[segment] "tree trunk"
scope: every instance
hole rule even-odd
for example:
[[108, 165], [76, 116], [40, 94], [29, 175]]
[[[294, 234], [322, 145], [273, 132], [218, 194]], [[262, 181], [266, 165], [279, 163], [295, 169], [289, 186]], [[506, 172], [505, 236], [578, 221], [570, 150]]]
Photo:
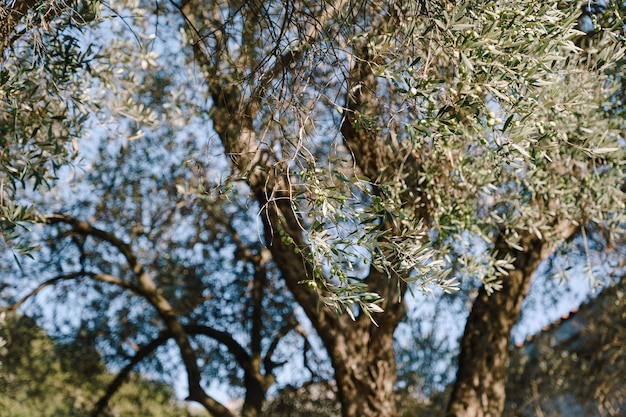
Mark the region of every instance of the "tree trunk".
[[[540, 262], [548, 256], [547, 245], [536, 238], [528, 238], [524, 252], [517, 252], [513, 270], [503, 280], [501, 290], [488, 295], [483, 286], [473, 305], [461, 342], [461, 350], [456, 380], [448, 407], [448, 417], [496, 417], [502, 414], [505, 398], [505, 386], [508, 362], [510, 333], [521, 311], [522, 302], [528, 293], [533, 275]], [[497, 245], [501, 255], [514, 250], [502, 245]]]
[[[256, 417], [260, 415], [263, 405], [268, 385], [265, 377], [259, 373], [252, 374], [252, 372], [246, 371], [244, 382], [244, 386], [246, 390], [245, 395], [244, 402], [241, 413], [241, 417]], [[254, 362], [253, 368], [260, 368], [260, 357], [257, 356], [250, 359]]]
[[346, 316], [342, 316], [333, 329], [324, 328], [320, 335], [331, 357], [338, 389], [338, 396], [341, 404], [343, 417], [359, 417], [363, 416], [394, 417], [397, 413], [394, 391], [397, 376], [395, 362], [393, 333], [406, 313], [406, 306], [400, 297], [407, 285], [403, 284], [398, 288], [399, 276], [390, 277], [372, 267], [369, 273], [368, 279], [370, 286], [385, 298], [384, 313], [374, 315], [377, 324], [373, 323], [368, 315], [362, 314], [353, 321]]
[[[211, 112], [214, 127], [236, 171], [245, 179], [261, 209], [259, 215], [263, 222], [265, 242], [289, 289], [310, 320], [323, 342], [333, 363], [344, 417], [359, 417], [364, 416], [393, 417], [397, 415], [394, 394], [396, 378], [393, 332], [407, 311], [402, 298], [407, 286], [396, 276], [391, 277], [371, 267], [367, 280], [367, 290], [379, 294], [385, 301], [381, 306], [385, 312], [373, 315], [379, 326], [363, 313], [354, 321], [347, 315], [342, 316], [320, 305], [319, 294], [301, 283], [305, 279], [316, 276], [306, 256], [310, 249], [302, 230], [302, 222], [291, 203], [290, 179], [286, 170], [281, 170], [262, 145], [256, 132], [262, 129], [254, 124], [263, 101], [260, 93], [247, 98], [237, 87], [239, 83], [213, 61], [217, 55], [208, 53], [199, 41], [194, 43], [196, 59], [204, 69], [213, 101]], [[349, 116], [340, 124], [346, 145], [353, 150], [355, 159], [361, 170], [374, 181], [387, 171], [394, 162], [389, 154], [387, 142], [375, 129], [357, 129], [355, 125], [361, 112], [372, 118], [376, 113], [376, 102], [371, 99], [376, 91], [377, 79], [371, 67], [365, 61], [355, 60], [360, 63], [351, 69], [351, 87], [360, 85], [355, 94], [347, 94], [346, 112]], [[300, 53], [288, 52], [277, 63], [276, 69], [258, 78], [266, 84], [283, 72]], [[341, 10], [342, 0], [338, 0], [336, 6], [325, 8], [318, 20], [320, 29], [324, 27], [323, 22], [331, 18], [335, 10]], [[253, 396], [254, 384], [245, 384]], [[308, 33], [307, 37], [310, 43], [317, 35]], [[189, 13], [189, 20], [193, 23], [193, 14]], [[203, 27], [200, 22], [191, 27]], [[220, 35], [220, 29], [211, 32]], [[361, 106], [369, 100], [369, 106]], [[191, 37], [197, 36], [190, 30]]]
[[[367, 315], [362, 314], [353, 320], [347, 315], [339, 315], [320, 306], [317, 296], [308, 288], [299, 283], [300, 278], [312, 273], [304, 268], [305, 264], [282, 240], [272, 236], [271, 224], [277, 214], [268, 209], [263, 216], [266, 228], [266, 238], [274, 260], [281, 270], [296, 299], [303, 308], [323, 342], [330, 356], [333, 365], [343, 417], [359, 417], [364, 416], [393, 417], [397, 415], [394, 393], [396, 374], [393, 334], [397, 326], [406, 313], [406, 305], [402, 299], [406, 286], [397, 276], [390, 277], [371, 266], [367, 280], [370, 290], [379, 294], [386, 300], [383, 304], [384, 312], [374, 315], [377, 325]], [[300, 246], [304, 244], [293, 211], [281, 211], [283, 218], [283, 226]]]
[[388, 417], [397, 416], [397, 411], [394, 395], [394, 387], [396, 380], [396, 371], [393, 344], [393, 329], [387, 328], [371, 328], [360, 326], [352, 331], [345, 334], [338, 334], [330, 350], [338, 389], [338, 394], [341, 404], [343, 417], [356, 417], [367, 416]]

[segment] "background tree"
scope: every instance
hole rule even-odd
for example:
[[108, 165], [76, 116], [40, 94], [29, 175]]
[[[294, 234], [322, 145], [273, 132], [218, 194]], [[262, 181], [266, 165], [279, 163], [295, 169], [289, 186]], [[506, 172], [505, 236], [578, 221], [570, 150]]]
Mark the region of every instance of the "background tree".
[[597, 297], [581, 306], [577, 311], [565, 316], [516, 348], [512, 355], [509, 379], [507, 386], [507, 400], [506, 415], [515, 416], [533, 415], [562, 416], [575, 414], [617, 416], [622, 412], [626, 399], [626, 387], [616, 373], [623, 369], [625, 357], [619, 350], [625, 334], [623, 278], [616, 284], [602, 291]]
[[[188, 163], [180, 164], [181, 155], [193, 148], [193, 143], [145, 139], [117, 147], [105, 141], [88, 180], [78, 186], [92, 190], [61, 213], [46, 215], [48, 222], [56, 226], [48, 230], [36, 263], [26, 262], [23, 273], [47, 278], [18, 302], [17, 306], [46, 287], [55, 285], [57, 323], [80, 328], [81, 338], [93, 340], [105, 352], [109, 363], [118, 365], [122, 370], [98, 404], [95, 413], [101, 411], [133, 368], [172, 371], [175, 361], [167, 367], [167, 344], [171, 339], [178, 348], [188, 377], [189, 399], [200, 402], [213, 415], [234, 415], [225, 407], [204, 392], [210, 382], [227, 380], [234, 389], [234, 395], [245, 395], [241, 415], [259, 415], [267, 391], [275, 381], [275, 371], [289, 360], [280, 350], [283, 338], [296, 328], [291, 302], [255, 233], [237, 232], [250, 220], [246, 210], [232, 195], [229, 201], [217, 191], [203, 199], [191, 199], [184, 192], [185, 184], [191, 181]], [[85, 298], [77, 300], [73, 289], [80, 289]], [[81, 312], [79, 320], [73, 318], [76, 310]], [[202, 375], [214, 375], [211, 381]], [[68, 316], [67, 305], [73, 306]]]
[[[30, 415], [49, 416], [83, 416], [89, 414], [97, 398], [103, 394], [105, 388], [115, 376], [105, 371], [105, 366], [94, 347], [88, 344], [64, 344], [49, 337], [30, 317], [9, 317], [2, 329], [2, 336], [9, 341], [4, 348], [0, 401], [4, 415], [11, 417]], [[177, 403], [172, 388], [163, 383], [149, 381], [133, 373], [129, 382], [116, 396], [115, 400], [106, 411], [105, 415], [110, 416], [120, 415], [129, 416], [165, 416], [174, 415], [185, 416], [200, 415]], [[78, 355], [80, 360], [76, 361]]]

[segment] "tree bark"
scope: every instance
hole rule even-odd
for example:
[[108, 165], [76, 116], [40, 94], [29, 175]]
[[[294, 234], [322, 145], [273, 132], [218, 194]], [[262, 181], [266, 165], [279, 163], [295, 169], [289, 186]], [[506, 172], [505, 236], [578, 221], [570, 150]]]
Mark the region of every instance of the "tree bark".
[[[461, 350], [457, 375], [449, 403], [447, 417], [497, 417], [502, 415], [505, 399], [505, 387], [509, 355], [509, 343], [511, 331], [520, 313], [523, 300], [528, 294], [533, 275], [540, 263], [552, 253], [553, 247], [548, 242], [528, 233], [522, 239], [520, 243], [524, 250], [520, 252], [509, 247], [503, 236], [499, 237], [495, 245], [500, 256], [510, 253], [515, 256], [514, 268], [502, 281], [502, 289], [489, 295], [483, 286], [472, 306], [461, 341]], [[557, 222], [555, 229], [557, 238], [567, 239], [572, 236], [577, 228], [567, 221]]]
[[[397, 326], [406, 313], [406, 306], [403, 301], [406, 285], [401, 276], [394, 273], [390, 276], [371, 267], [367, 280], [368, 290], [378, 294], [385, 299], [383, 315], [375, 317], [379, 327], [372, 323], [364, 314], [355, 325], [337, 334], [333, 340], [325, 341], [331, 355], [344, 417], [371, 416], [391, 417], [398, 415], [394, 394], [394, 389], [397, 376], [395, 363], [393, 334]], [[371, 181], [374, 194], [381, 194], [378, 185], [395, 179], [399, 154], [389, 139], [379, 131], [376, 122], [381, 107], [378, 98], [378, 78], [375, 72], [377, 63], [370, 53], [366, 40], [356, 43], [353, 47], [345, 104], [345, 114], [340, 127], [344, 143], [350, 149], [357, 167]], [[382, 218], [386, 229], [394, 230], [393, 222]], [[414, 171], [413, 176], [419, 175]]]
[[506, 373], [510, 332], [520, 312], [522, 302], [529, 290], [532, 276], [540, 261], [537, 255], [537, 249], [518, 257], [515, 270], [503, 280], [503, 287], [489, 296], [483, 287], [473, 305], [461, 342], [461, 352], [459, 360], [459, 367], [448, 411], [448, 417], [493, 417], [501, 415], [504, 406]]
[[389, 417], [397, 414], [393, 391], [396, 375], [395, 362], [393, 356], [393, 337], [387, 332], [368, 332], [366, 328], [359, 331], [352, 331], [345, 335], [338, 334], [332, 348], [332, 362], [334, 366], [339, 398], [342, 406], [343, 417], [372, 416]]
[[[361, 314], [354, 321], [346, 315], [340, 316], [319, 306], [319, 301], [314, 292], [300, 283], [303, 277], [311, 276], [312, 272], [306, 266], [305, 261], [275, 235], [272, 220], [278, 222], [279, 214], [270, 208], [277, 206], [266, 202], [263, 206], [268, 207], [262, 214], [266, 231], [266, 240], [276, 262], [294, 296], [309, 318], [321, 339], [332, 361], [343, 417], [355, 417], [368, 416], [393, 417], [397, 415], [394, 393], [396, 375], [393, 334], [397, 326], [406, 313], [405, 303], [401, 300], [406, 286], [399, 282], [399, 277], [389, 277], [372, 266], [367, 279], [371, 284], [370, 289], [385, 298], [383, 306], [385, 312], [375, 316], [378, 326], [365, 314]], [[300, 248], [305, 244], [294, 212], [290, 209], [279, 213], [283, 219], [282, 226], [294, 239]]]
[[363, 314], [355, 322], [345, 321], [339, 331], [332, 332], [331, 337], [323, 337], [324, 342], [330, 354], [334, 368], [343, 417], [354, 417], [369, 416], [392, 417], [397, 415], [397, 409], [394, 390], [397, 375], [395, 362], [393, 334], [398, 324], [406, 313], [406, 306], [399, 298], [398, 287], [393, 288], [394, 279], [389, 280], [386, 276], [372, 268], [369, 277], [388, 283], [388, 289], [383, 294], [390, 297], [385, 305], [385, 312], [375, 317], [380, 326], [375, 326], [367, 316]]

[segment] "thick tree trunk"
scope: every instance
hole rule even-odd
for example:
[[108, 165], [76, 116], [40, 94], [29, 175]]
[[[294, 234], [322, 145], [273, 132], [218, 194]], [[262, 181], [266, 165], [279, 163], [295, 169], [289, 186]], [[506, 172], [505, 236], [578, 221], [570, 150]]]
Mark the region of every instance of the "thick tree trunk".
[[345, 334], [338, 334], [331, 351], [339, 399], [341, 403], [343, 417], [356, 417], [367, 416], [388, 417], [397, 416], [397, 411], [394, 396], [394, 387], [396, 380], [396, 373], [393, 344], [393, 329], [375, 329], [363, 327]]
[[[331, 312], [320, 306], [317, 297], [311, 290], [299, 283], [302, 277], [312, 273], [303, 267], [303, 261], [278, 238], [272, 238], [271, 224], [275, 215], [269, 209], [266, 213], [266, 237], [275, 261], [280, 267], [293, 294], [305, 311], [322, 340], [329, 354], [333, 365], [343, 417], [359, 417], [364, 416], [395, 417], [397, 413], [394, 394], [396, 375], [393, 332], [406, 313], [406, 306], [401, 299], [406, 287], [404, 283], [399, 284], [399, 277], [390, 277], [372, 267], [368, 275], [369, 288], [382, 296], [386, 300], [382, 306], [385, 311], [374, 316], [378, 326], [365, 313], [353, 320], [346, 315], [338, 316], [335, 312]], [[292, 212], [282, 211], [284, 230], [293, 231], [294, 240], [304, 245], [301, 235], [294, 233], [299, 230]]]
[[386, 312], [374, 315], [378, 325], [374, 324], [369, 317], [363, 314], [353, 321], [344, 316], [334, 329], [320, 334], [332, 360], [343, 417], [357, 417], [366, 416], [395, 417], [397, 413], [394, 391], [397, 376], [395, 362], [393, 333], [406, 313], [406, 305], [400, 298], [405, 286], [398, 287], [398, 276], [388, 278], [385, 274], [371, 267], [368, 279], [370, 286], [385, 298], [384, 308]]
[[498, 245], [501, 256], [507, 251], [515, 255], [514, 270], [510, 271], [509, 276], [504, 278], [502, 289], [490, 295], [482, 288], [472, 307], [461, 342], [461, 350], [456, 380], [448, 407], [448, 417], [496, 417], [502, 414], [505, 398], [505, 386], [508, 362], [510, 333], [521, 311], [522, 302], [528, 293], [533, 275], [540, 262], [549, 255], [547, 244], [534, 237], [526, 239], [524, 252], [516, 252], [504, 245]]

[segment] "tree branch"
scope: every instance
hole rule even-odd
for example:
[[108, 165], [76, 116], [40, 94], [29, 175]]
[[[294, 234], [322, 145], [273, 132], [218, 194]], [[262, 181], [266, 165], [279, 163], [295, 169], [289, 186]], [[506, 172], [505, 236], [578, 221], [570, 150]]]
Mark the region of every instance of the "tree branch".
[[[118, 374], [114, 380], [110, 383], [104, 396], [100, 398], [92, 413], [92, 417], [97, 417], [103, 412], [111, 398], [121, 386], [135, 366], [151, 354], [173, 336], [170, 331], [165, 331], [160, 334], [158, 338], [138, 350], [136, 354], [131, 360]], [[243, 347], [233, 339], [232, 335], [226, 332], [217, 330], [208, 326], [198, 325], [185, 325], [184, 328], [187, 333], [191, 335], [201, 335], [209, 337], [226, 346], [229, 351], [234, 355], [237, 362], [245, 370], [250, 362], [250, 357]], [[221, 412], [218, 406], [218, 409], [212, 409], [207, 411], [219, 416]]]
[[[311, 265], [305, 260], [309, 247], [303, 236], [301, 223], [293, 209], [289, 192], [289, 179], [286, 174], [277, 172], [272, 162], [264, 153], [255, 132], [253, 122], [260, 108], [259, 104], [264, 92], [259, 90], [246, 101], [241, 94], [236, 81], [229, 78], [230, 75], [219, 71], [219, 63], [212, 61], [217, 58], [200, 47], [199, 32], [185, 12], [181, 10], [186, 19], [189, 33], [197, 41], [194, 51], [197, 60], [201, 67], [206, 68], [205, 77], [211, 93], [213, 104], [211, 115], [215, 130], [218, 134], [227, 154], [231, 156], [234, 166], [245, 179], [261, 208], [261, 216], [264, 224], [265, 240], [290, 289], [316, 327], [322, 331], [329, 326], [350, 318], [327, 313], [324, 309], [318, 309], [319, 300], [317, 294], [301, 284], [302, 280], [313, 276]], [[324, 20], [318, 19], [317, 31], [309, 28], [307, 38], [310, 42], [318, 37], [323, 27], [333, 15], [335, 8], [345, 3], [339, 0], [335, 6], [325, 10], [323, 16]], [[296, 56], [287, 53], [284, 58], [267, 76], [262, 82], [267, 84], [273, 80], [268, 77], [278, 77], [288, 63], [293, 62]], [[274, 234], [279, 226], [293, 239], [293, 245], [286, 244]], [[295, 50], [305, 51], [305, 44]], [[300, 250], [299, 254], [294, 253], [294, 246]], [[185, 6], [191, 8], [193, 4], [189, 3]], [[324, 321], [326, 325], [318, 325]]]
[[296, 325], [293, 329], [299, 334], [301, 335], [304, 341], [304, 348], [302, 353], [303, 359], [303, 363], [305, 367], [310, 373], [312, 376], [316, 376], [321, 378], [315, 370], [311, 368], [307, 359], [307, 353], [312, 350], [311, 345], [308, 339], [308, 335], [306, 331], [300, 325]]
[[52, 286], [56, 284], [61, 281], [75, 279], [79, 279], [85, 276], [85, 272], [78, 272], [59, 276], [50, 279], [42, 283], [34, 289], [27, 294], [21, 298], [16, 302], [9, 306], [0, 308], [0, 312], [11, 312], [16, 310], [25, 302], [30, 298], [34, 296], [47, 287]]
[[209, 397], [201, 386], [201, 375], [196, 360], [196, 354], [189, 341], [185, 330], [167, 299], [161, 295], [154, 281], [134, 253], [131, 246], [123, 241], [113, 234], [94, 227], [90, 223], [76, 219], [66, 214], [58, 214], [45, 215], [44, 219], [51, 223], [65, 223], [71, 225], [74, 231], [101, 239], [110, 243], [124, 255], [131, 269], [136, 276], [138, 281], [136, 286], [138, 294], [142, 295], [156, 310], [179, 347], [180, 352], [188, 374], [189, 395], [188, 400], [199, 402], [217, 416], [231, 417], [232, 413], [225, 407]]
[[298, 45], [288, 51], [275, 61], [275, 65], [269, 70], [263, 73], [259, 78], [261, 81], [260, 85], [256, 88], [256, 92], [253, 96], [258, 100], [262, 98], [267, 88], [273, 80], [279, 77], [295, 62], [299, 60], [315, 40], [319, 38], [337, 11], [341, 10], [346, 6], [350, 4], [350, 0], [336, 0], [334, 3], [325, 5], [322, 10], [319, 16], [315, 19], [315, 23], [310, 25], [305, 32], [303, 38]]
[[239, 365], [245, 368], [250, 358], [248, 352], [234, 339], [230, 333], [212, 328], [204, 325], [191, 324], [183, 326], [188, 334], [206, 336], [217, 341], [227, 347], [228, 351], [235, 356], [235, 358]]
[[[284, 323], [279, 330], [274, 336], [271, 341], [264, 358], [263, 361], [264, 368], [267, 373], [271, 373], [274, 369], [283, 365], [282, 363], [274, 363], [271, 359], [281, 339], [285, 336], [291, 331], [299, 327], [295, 319], [284, 317]], [[308, 342], [305, 337], [305, 346], [307, 346]]]
[[104, 410], [112, 397], [117, 391], [128, 377], [133, 368], [144, 359], [153, 353], [157, 348], [165, 343], [171, 338], [171, 334], [163, 332], [158, 337], [148, 344], [139, 349], [136, 354], [126, 366], [118, 373], [113, 381], [108, 386], [105, 394], [98, 401], [92, 413], [92, 417], [98, 417]]
[[22, 304], [45, 288], [66, 280], [77, 279], [88, 277], [98, 281], [110, 283], [131, 291], [141, 296], [141, 290], [135, 286], [109, 274], [89, 272], [90, 271], [81, 271], [58, 276], [50, 279], [44, 282], [24, 296], [12, 305], [6, 307], [0, 308], [0, 312], [16, 311]]
[[134, 253], [130, 245], [125, 242], [112, 233], [103, 230], [95, 227], [89, 223], [75, 218], [67, 214], [59, 213], [49, 214], [43, 216], [43, 219], [49, 224], [64, 223], [70, 225], [74, 231], [80, 234], [92, 236], [108, 242], [121, 252], [124, 255], [135, 274], [139, 274], [143, 268]]

